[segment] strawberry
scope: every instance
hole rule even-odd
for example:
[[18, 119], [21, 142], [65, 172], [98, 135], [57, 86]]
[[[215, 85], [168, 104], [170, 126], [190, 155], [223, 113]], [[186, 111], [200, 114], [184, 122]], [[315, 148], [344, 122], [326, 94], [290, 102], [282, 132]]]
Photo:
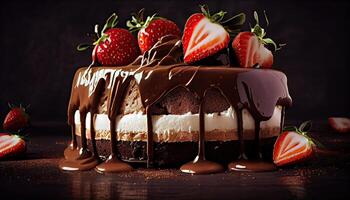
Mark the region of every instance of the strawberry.
[[[239, 62], [240, 66], [245, 68], [252, 67], [258, 65], [263, 68], [271, 68], [273, 63], [273, 55], [271, 51], [264, 46], [271, 43], [274, 47], [276, 51], [280, 49], [271, 38], [264, 38], [266, 34], [265, 30], [260, 27], [257, 13], [254, 11], [254, 16], [257, 23], [251, 30], [251, 32], [245, 31], [247, 32], [242, 32], [237, 35], [233, 41], [232, 46], [235, 52], [237, 58]], [[266, 18], [267, 23], [268, 25], [268, 20]]]
[[98, 25], [95, 26], [95, 32], [98, 38], [92, 45], [88, 44], [83, 44], [79, 45], [77, 49], [80, 51], [86, 50], [86, 49], [94, 45], [94, 49], [92, 55], [94, 64], [96, 54], [97, 59], [100, 64], [108, 66], [118, 66], [127, 65], [134, 61], [139, 54], [139, 50], [136, 39], [128, 30], [120, 28], [114, 28], [117, 24], [117, 20], [118, 16], [114, 13], [108, 19], [106, 23], [99, 34]]
[[10, 104], [9, 105], [11, 109], [8, 114], [7, 114], [3, 123], [3, 127], [5, 130], [12, 131], [18, 131], [25, 128], [29, 126], [29, 120], [30, 122], [29, 116], [25, 110], [27, 110], [20, 105], [20, 107], [16, 107]]
[[0, 159], [7, 158], [12, 156], [19, 155], [25, 152], [26, 150], [26, 144], [24, 140], [17, 135], [12, 135], [4, 133], [0, 133]]
[[[314, 143], [304, 130], [301, 128], [293, 128], [289, 130], [282, 133], [277, 139], [274, 146], [273, 155], [273, 161], [277, 166], [281, 166], [293, 164], [308, 160], [313, 155], [314, 151]], [[305, 127], [305, 123], [300, 125]]]
[[186, 23], [183, 36], [182, 38], [184, 54], [184, 61], [187, 63], [193, 63], [213, 55], [223, 49], [228, 47], [229, 42], [230, 38], [230, 33], [234, 34], [245, 21], [245, 15], [242, 13], [222, 22], [222, 21], [226, 13], [227, 12], [221, 11], [213, 15], [211, 15], [208, 8], [204, 4], [201, 8], [202, 13], [196, 13], [190, 16]]
[[343, 133], [350, 132], [350, 119], [348, 118], [334, 117], [330, 117], [329, 119], [328, 117], [328, 122], [331, 127], [338, 132]]
[[138, 31], [138, 44], [142, 54], [152, 48], [155, 43], [162, 37], [166, 35], [174, 35], [180, 38], [181, 34], [180, 30], [176, 24], [172, 21], [161, 17], [156, 17], [156, 14], [147, 17], [145, 22], [143, 18], [144, 9], [141, 9], [138, 13], [133, 15], [131, 20], [127, 21], [127, 25], [130, 31]]

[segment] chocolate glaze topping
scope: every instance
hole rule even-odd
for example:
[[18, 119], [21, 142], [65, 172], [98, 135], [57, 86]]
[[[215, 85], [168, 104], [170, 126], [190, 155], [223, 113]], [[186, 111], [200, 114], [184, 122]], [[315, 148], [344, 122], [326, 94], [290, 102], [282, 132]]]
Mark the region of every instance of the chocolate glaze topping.
[[[147, 166], [151, 168], [153, 157], [153, 144], [152, 107], [175, 88], [182, 87], [194, 94], [200, 101], [199, 122], [200, 126], [198, 156], [194, 161], [183, 166], [181, 170], [185, 172], [196, 173], [211, 173], [224, 170], [221, 165], [205, 160], [204, 149], [204, 136], [205, 128], [203, 107], [205, 103], [204, 99], [207, 91], [214, 88], [220, 91], [230, 105], [235, 109], [237, 117], [239, 138], [241, 146], [241, 157], [245, 157], [244, 152], [242, 110], [247, 109], [252, 115], [256, 122], [256, 134], [257, 154], [259, 154], [259, 142], [260, 122], [270, 119], [277, 104], [287, 108], [292, 102], [288, 92], [286, 76], [281, 72], [275, 70], [238, 68], [228, 66], [189, 66], [181, 63], [182, 54], [181, 41], [173, 36], [165, 36], [151, 49], [134, 61], [131, 65], [122, 67], [102, 67], [82, 68], [77, 71], [74, 77], [70, 100], [68, 108], [68, 122], [72, 127], [72, 142], [65, 152], [66, 160], [61, 162], [60, 166], [63, 170], [71, 167], [72, 163], [79, 169], [98, 164], [98, 158], [94, 136], [93, 117], [91, 117], [91, 138], [94, 152], [90, 152], [87, 148], [85, 121], [88, 111], [94, 116], [103, 98], [107, 98], [107, 112], [110, 120], [111, 140], [111, 155], [106, 162], [96, 168], [100, 171], [124, 171], [133, 169], [125, 166], [120, 170], [119, 164], [126, 165], [117, 159], [116, 136], [116, 118], [126, 90], [131, 80], [135, 80], [138, 86], [142, 103], [146, 111], [148, 131], [147, 150]], [[78, 151], [74, 128], [74, 114], [79, 109], [81, 124], [81, 147]], [[92, 161], [80, 163], [80, 159], [90, 158]]]
[[172, 35], [169, 35], [162, 37], [151, 49], [147, 51], [142, 55], [137, 58], [131, 65], [150, 66], [154, 66], [158, 65], [160, 66], [165, 65], [169, 65], [173, 64], [180, 63], [182, 58], [182, 51], [181, 40], [176, 36]]

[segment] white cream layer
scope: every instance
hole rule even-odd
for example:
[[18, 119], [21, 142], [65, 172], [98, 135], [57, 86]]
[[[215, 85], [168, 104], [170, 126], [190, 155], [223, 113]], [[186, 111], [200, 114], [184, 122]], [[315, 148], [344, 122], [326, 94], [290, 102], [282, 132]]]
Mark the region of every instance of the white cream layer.
[[[164, 134], [176, 132], [188, 132], [190, 133], [199, 131], [199, 114], [186, 113], [182, 115], [156, 115], [152, 116], [153, 128], [153, 132], [156, 134]], [[220, 113], [205, 114], [205, 131], [228, 131], [237, 130], [237, 124], [236, 115], [234, 109], [230, 108], [229, 109]], [[136, 113], [134, 114], [121, 115], [117, 117], [116, 127], [116, 131], [120, 133], [134, 133], [147, 132], [147, 126], [146, 115], [142, 113]], [[280, 127], [281, 113], [281, 106], [276, 106], [272, 117], [267, 121], [261, 122], [261, 129]], [[95, 130], [107, 131], [110, 130], [110, 121], [106, 114], [96, 114], [94, 122]], [[243, 110], [243, 130], [254, 130], [255, 126], [254, 120], [250, 113], [247, 110]], [[74, 117], [76, 125], [80, 125], [80, 116], [79, 111], [76, 111]], [[86, 128], [90, 130], [90, 124], [91, 114], [88, 112], [86, 119]]]

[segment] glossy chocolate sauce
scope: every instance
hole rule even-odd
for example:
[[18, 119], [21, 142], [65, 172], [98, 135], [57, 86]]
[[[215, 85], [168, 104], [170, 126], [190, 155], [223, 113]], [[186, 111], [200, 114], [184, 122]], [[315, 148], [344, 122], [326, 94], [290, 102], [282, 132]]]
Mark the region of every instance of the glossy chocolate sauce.
[[205, 131], [204, 114], [203, 109], [204, 103], [203, 99], [200, 100], [199, 115], [199, 124], [200, 130], [199, 128], [198, 154], [194, 160], [194, 161], [185, 164], [180, 167], [180, 170], [185, 173], [198, 174], [205, 174], [216, 173], [224, 171], [224, 170], [223, 166], [218, 163], [213, 162], [206, 160], [205, 155]]
[[[98, 163], [94, 134], [94, 125], [92, 121], [102, 98], [107, 97], [107, 111], [110, 122], [111, 140], [111, 155], [107, 161], [97, 166], [97, 170], [103, 172], [116, 172], [133, 170], [125, 163], [117, 159], [117, 152], [116, 119], [125, 91], [132, 79], [137, 83], [142, 103], [146, 111], [147, 119], [147, 166], [152, 167], [154, 155], [153, 140], [152, 107], [171, 91], [179, 87], [183, 87], [194, 94], [200, 101], [199, 122], [200, 126], [198, 148], [198, 154], [194, 161], [180, 167], [183, 172], [203, 174], [224, 171], [223, 167], [219, 164], [206, 160], [204, 150], [205, 140], [204, 136], [205, 130], [204, 114], [203, 110], [206, 91], [213, 88], [219, 90], [236, 112], [240, 145], [240, 159], [246, 159], [244, 152], [242, 109], [247, 109], [252, 115], [256, 122], [255, 140], [257, 145], [257, 154], [259, 154], [259, 144], [260, 122], [270, 119], [277, 104], [283, 107], [289, 107], [292, 102], [288, 92], [286, 76], [281, 72], [273, 70], [246, 68], [235, 68], [228, 65], [222, 66], [191, 66], [181, 63], [182, 53], [180, 40], [172, 36], [165, 36], [151, 49], [137, 59], [130, 66], [116, 67], [103, 67], [81, 68], [75, 74], [68, 111], [68, 122], [72, 127], [72, 144], [65, 150], [65, 160], [59, 165], [63, 169], [68, 169], [73, 166], [79, 169], [90, 167], [95, 167]], [[78, 155], [75, 135], [74, 114], [79, 109], [81, 126], [81, 145]], [[91, 137], [93, 152], [88, 151], [85, 126], [85, 120], [88, 112], [91, 112]], [[80, 162], [82, 158], [89, 159], [85, 163]], [[264, 166], [259, 164], [253, 170], [260, 171], [258, 166]]]

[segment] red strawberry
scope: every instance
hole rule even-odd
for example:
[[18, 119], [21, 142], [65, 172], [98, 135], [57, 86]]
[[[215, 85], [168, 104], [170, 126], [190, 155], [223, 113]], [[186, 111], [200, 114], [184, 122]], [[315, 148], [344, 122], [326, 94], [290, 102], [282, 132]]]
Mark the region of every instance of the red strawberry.
[[21, 107], [23, 106], [17, 107], [13, 107], [11, 104], [10, 106], [11, 110], [9, 112], [6, 116], [4, 121], [3, 123], [3, 127], [5, 130], [14, 131], [18, 131], [29, 126], [29, 117], [27, 113], [25, 112], [25, 108]]
[[271, 68], [273, 63], [273, 55], [271, 51], [264, 46], [268, 44], [272, 44], [277, 51], [279, 49], [272, 39], [268, 38], [263, 38], [266, 34], [265, 30], [260, 27], [257, 14], [258, 13], [254, 12], [254, 16], [257, 22], [254, 28], [252, 28], [251, 32], [242, 32], [237, 35], [234, 40], [232, 46], [238, 59], [240, 66], [245, 68], [252, 67], [257, 64], [263, 68]]
[[[196, 13], [190, 16], [186, 23], [182, 39], [184, 52], [184, 61], [187, 63], [193, 63], [215, 54], [216, 53], [225, 48], [227, 48], [230, 38], [230, 33], [234, 32], [234, 30], [244, 23], [245, 19], [245, 15], [241, 14], [237, 15], [230, 19], [223, 22], [221, 22], [226, 12], [221, 11], [211, 16], [207, 7], [205, 6], [201, 6], [202, 13]], [[228, 26], [229, 22], [231, 27], [237, 26], [233, 29]], [[231, 22], [235, 21], [234, 24]]]
[[245, 68], [255, 66], [253, 65], [258, 64], [262, 67], [265, 68], [269, 68], [272, 66], [273, 62], [273, 56], [271, 51], [265, 47], [263, 43], [260, 42], [258, 38], [254, 33], [250, 32], [240, 32], [236, 37], [233, 42], [232, 46], [235, 51], [237, 57], [239, 62], [240, 66]]
[[13, 156], [18, 155], [25, 152], [26, 150], [26, 145], [25, 141], [18, 136], [17, 135], [13, 135], [2, 133], [0, 133], [0, 159], [1, 159]]
[[[93, 62], [96, 54], [98, 60], [100, 64], [110, 66], [118, 66], [127, 65], [134, 61], [139, 54], [139, 50], [136, 39], [128, 30], [120, 28], [114, 28], [117, 24], [117, 20], [118, 16], [113, 13], [111, 17], [107, 21], [102, 30], [101, 33], [99, 33], [97, 24], [95, 27], [95, 32], [98, 38], [93, 44], [95, 47], [93, 51]], [[92, 45], [83, 44], [78, 46], [79, 51], [85, 50]]]
[[142, 54], [152, 48], [155, 43], [162, 37], [166, 35], [174, 35], [180, 38], [181, 34], [180, 30], [174, 22], [164, 18], [156, 17], [155, 18], [156, 14], [150, 17], [147, 17], [146, 21], [143, 20], [143, 15], [144, 9], [141, 9], [138, 14], [133, 16], [131, 20], [127, 21], [127, 25], [130, 31], [138, 31], [138, 44]]
[[338, 132], [343, 133], [350, 132], [350, 119], [348, 118], [334, 117], [330, 117], [329, 119], [328, 117], [328, 122], [331, 127]]
[[313, 144], [308, 138], [301, 134], [294, 131], [286, 131], [279, 136], [274, 146], [273, 157], [274, 163], [278, 166], [280, 166], [292, 164], [304, 161], [310, 158], [313, 153]]

